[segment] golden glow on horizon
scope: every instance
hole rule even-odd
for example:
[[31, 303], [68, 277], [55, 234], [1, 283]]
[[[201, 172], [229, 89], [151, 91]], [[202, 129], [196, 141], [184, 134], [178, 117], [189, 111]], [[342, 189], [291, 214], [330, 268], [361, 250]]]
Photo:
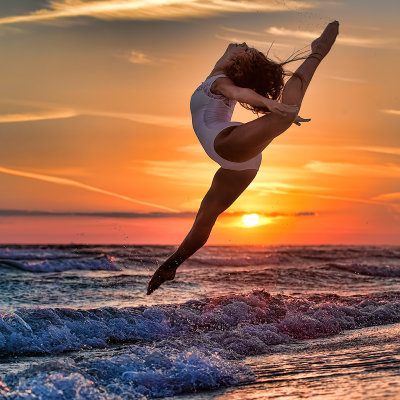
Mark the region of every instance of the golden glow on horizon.
[[242, 216], [243, 224], [247, 227], [252, 227], [258, 225], [259, 218], [258, 214], [254, 213], [252, 214], [246, 214]]

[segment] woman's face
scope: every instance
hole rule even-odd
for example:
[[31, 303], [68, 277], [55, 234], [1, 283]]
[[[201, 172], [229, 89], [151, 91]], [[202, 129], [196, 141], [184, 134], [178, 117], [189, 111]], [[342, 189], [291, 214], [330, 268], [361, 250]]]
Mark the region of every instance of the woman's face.
[[226, 54], [231, 61], [238, 59], [236, 58], [247, 57], [245, 56], [250, 55], [253, 53], [259, 53], [257, 49], [250, 47], [244, 42], [240, 44], [233, 43], [229, 44], [227, 50], [226, 49]]
[[229, 56], [229, 58], [233, 59], [246, 53], [249, 48], [245, 42], [244, 42], [240, 44], [234, 43], [230, 43], [227, 48], [226, 53], [227, 56]]

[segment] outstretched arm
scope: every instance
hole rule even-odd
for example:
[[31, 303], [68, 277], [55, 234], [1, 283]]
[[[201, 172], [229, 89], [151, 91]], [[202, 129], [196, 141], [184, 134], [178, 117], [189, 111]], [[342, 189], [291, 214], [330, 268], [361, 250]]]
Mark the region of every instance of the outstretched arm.
[[220, 77], [215, 82], [215, 91], [230, 99], [233, 99], [239, 102], [248, 104], [252, 106], [263, 107], [267, 109], [271, 112], [286, 116], [286, 112], [298, 112], [299, 108], [297, 105], [290, 105], [284, 104], [260, 95], [253, 90], [252, 89], [239, 87], [234, 84], [230, 78], [226, 77]]

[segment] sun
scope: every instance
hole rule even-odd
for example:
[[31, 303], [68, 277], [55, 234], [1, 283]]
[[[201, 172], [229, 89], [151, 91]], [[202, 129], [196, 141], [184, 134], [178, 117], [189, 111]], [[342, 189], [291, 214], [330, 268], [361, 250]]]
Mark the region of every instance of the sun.
[[258, 224], [259, 218], [258, 214], [252, 213], [254, 214], [247, 214], [242, 216], [243, 223], [246, 227], [250, 227], [255, 226]]

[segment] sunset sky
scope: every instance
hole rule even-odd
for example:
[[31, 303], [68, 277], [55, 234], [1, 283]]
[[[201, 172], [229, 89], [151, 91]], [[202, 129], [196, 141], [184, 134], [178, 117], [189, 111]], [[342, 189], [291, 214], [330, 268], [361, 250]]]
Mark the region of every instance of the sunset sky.
[[[76, 243], [179, 244], [190, 229], [197, 209], [219, 166], [206, 155], [192, 130], [189, 103], [192, 92], [207, 76], [230, 42], [244, 42], [266, 52], [273, 42], [269, 57], [284, 61], [293, 51], [305, 48], [334, 18], [340, 21], [340, 34], [332, 51], [321, 64], [305, 96], [300, 115], [312, 119], [310, 123], [292, 127], [273, 141], [265, 151], [259, 173], [247, 190], [217, 222], [207, 244], [400, 244], [400, 77], [400, 41], [399, 28], [400, 4], [398, 0], [302, 1], [258, 0], [252, 1], [234, 0], [1, 0], [0, 8], [0, 243]], [[237, 105], [232, 120], [246, 122], [257, 116]], [[259, 224], [252, 227], [243, 225], [242, 215], [259, 214]], [[298, 66], [297, 62], [286, 65], [292, 72]]]

